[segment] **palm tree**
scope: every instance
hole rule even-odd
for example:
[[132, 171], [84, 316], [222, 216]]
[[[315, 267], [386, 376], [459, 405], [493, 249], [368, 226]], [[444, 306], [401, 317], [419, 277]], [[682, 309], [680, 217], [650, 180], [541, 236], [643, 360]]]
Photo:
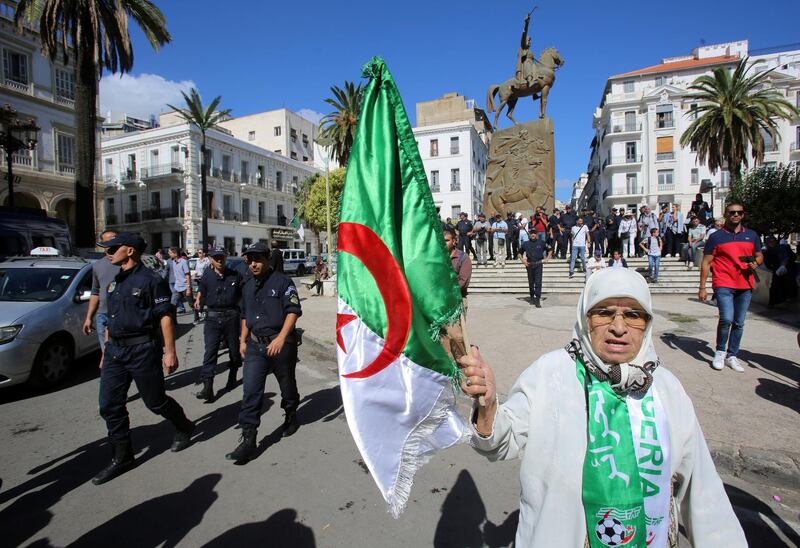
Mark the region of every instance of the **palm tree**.
[[680, 143], [683, 147], [689, 145], [697, 151], [699, 163], [706, 163], [713, 173], [727, 165], [733, 184], [740, 179], [742, 166], [748, 167], [747, 148], [751, 148], [751, 155], [756, 163], [763, 162], [764, 140], [762, 132], [767, 132], [775, 139], [779, 139], [777, 119], [790, 119], [798, 115], [798, 110], [770, 85], [769, 75], [774, 69], [748, 75], [755, 63], [748, 64], [748, 57], [741, 59], [733, 71], [723, 67], [716, 68], [711, 75], [700, 76], [688, 88], [697, 92], [688, 96], [689, 100], [698, 100], [700, 104], [696, 111], [699, 115], [681, 136]]
[[99, 81], [105, 68], [114, 73], [125, 73], [132, 69], [134, 57], [129, 30], [129, 17], [138, 24], [150, 44], [156, 51], [171, 40], [163, 13], [149, 0], [19, 0], [14, 17], [17, 30], [21, 33], [26, 23], [38, 29], [43, 54], [54, 60], [60, 55], [65, 64], [73, 63], [75, 74], [76, 175], [75, 186], [76, 217], [82, 221], [76, 225], [76, 246], [81, 247], [95, 247], [94, 187], [97, 143], [97, 127], [96, 110]]
[[201, 133], [201, 199], [202, 221], [202, 247], [207, 250], [208, 234], [208, 209], [207, 184], [206, 137], [207, 132], [229, 116], [231, 110], [216, 111], [221, 101], [221, 96], [217, 96], [207, 107], [203, 107], [201, 98], [196, 89], [192, 88], [189, 94], [181, 91], [187, 108], [178, 108], [168, 104], [168, 106], [179, 114], [190, 124], [196, 125]]
[[334, 85], [330, 89], [334, 97], [325, 99], [327, 103], [337, 110], [324, 116], [321, 121], [321, 140], [333, 143], [333, 154], [340, 165], [346, 166], [353, 143], [360, 110], [363, 93], [363, 88], [360, 82], [357, 87], [353, 82], [345, 81], [344, 90]]

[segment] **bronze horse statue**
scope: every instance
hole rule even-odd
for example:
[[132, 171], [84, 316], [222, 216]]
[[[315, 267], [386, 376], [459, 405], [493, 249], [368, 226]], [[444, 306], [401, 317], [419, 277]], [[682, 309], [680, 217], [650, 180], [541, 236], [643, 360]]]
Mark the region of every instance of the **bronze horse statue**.
[[[540, 99], [540, 113], [539, 118], [545, 118], [547, 98], [550, 90], [555, 82], [555, 71], [563, 65], [564, 60], [556, 48], [548, 48], [542, 51], [540, 58], [535, 64], [535, 70], [530, 84], [526, 80], [510, 79], [501, 84], [493, 84], [488, 89], [486, 105], [489, 113], [495, 112], [494, 127], [496, 128], [499, 115], [503, 108], [507, 107], [506, 115], [514, 124], [518, 124], [512, 114], [519, 98], [531, 96], [534, 101]], [[495, 108], [494, 97], [499, 92], [500, 104]]]

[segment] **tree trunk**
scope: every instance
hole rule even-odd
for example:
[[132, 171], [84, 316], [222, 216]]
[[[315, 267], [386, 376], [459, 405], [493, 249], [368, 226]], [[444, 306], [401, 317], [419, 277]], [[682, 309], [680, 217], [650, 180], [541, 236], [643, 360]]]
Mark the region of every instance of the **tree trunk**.
[[[77, 248], [94, 248], [96, 243], [95, 210], [95, 175], [97, 144], [97, 127], [96, 110], [98, 91], [98, 81], [96, 67], [85, 55], [76, 55], [75, 86], [75, 161], [76, 165], [75, 176], [75, 213], [77, 221], [75, 225], [75, 244]], [[91, 51], [91, 47], [86, 45], [85, 51]]]
[[202, 226], [201, 230], [202, 244], [202, 249], [207, 253], [209, 252], [208, 245], [208, 208], [207, 185], [206, 143], [206, 135], [204, 131], [202, 133], [201, 156], [201, 206]]

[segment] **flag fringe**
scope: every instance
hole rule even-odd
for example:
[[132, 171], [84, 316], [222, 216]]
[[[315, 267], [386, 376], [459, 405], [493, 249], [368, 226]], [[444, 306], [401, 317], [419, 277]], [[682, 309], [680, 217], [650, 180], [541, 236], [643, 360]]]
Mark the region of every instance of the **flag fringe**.
[[[455, 396], [447, 390], [448, 386], [444, 386], [428, 414], [407, 437], [402, 449], [398, 471], [393, 487], [386, 499], [390, 512], [396, 520], [404, 510], [407, 504], [412, 486], [415, 473], [430, 460], [432, 454], [421, 454], [420, 449], [422, 442], [430, 438], [437, 428], [449, 418], [449, 413], [455, 405]], [[462, 443], [466, 439], [464, 427], [462, 435], [456, 443]]]

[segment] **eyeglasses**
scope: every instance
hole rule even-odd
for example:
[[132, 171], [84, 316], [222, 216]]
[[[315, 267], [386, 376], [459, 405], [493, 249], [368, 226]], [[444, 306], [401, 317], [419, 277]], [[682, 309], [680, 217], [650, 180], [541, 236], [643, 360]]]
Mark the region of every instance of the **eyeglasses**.
[[621, 310], [606, 308], [596, 308], [588, 311], [587, 315], [592, 319], [595, 326], [601, 326], [608, 325], [614, 322], [617, 315], [621, 315], [625, 324], [629, 327], [637, 329], [644, 329], [653, 317], [645, 311], [632, 309], [619, 311]]
[[112, 255], [116, 253], [116, 252], [121, 246], [117, 245], [119, 246], [114, 246], [106, 248], [106, 254], [108, 255]]
[[727, 215], [732, 217], [733, 216], [743, 216], [744, 212], [744, 210], [730, 210], [726, 212]]

